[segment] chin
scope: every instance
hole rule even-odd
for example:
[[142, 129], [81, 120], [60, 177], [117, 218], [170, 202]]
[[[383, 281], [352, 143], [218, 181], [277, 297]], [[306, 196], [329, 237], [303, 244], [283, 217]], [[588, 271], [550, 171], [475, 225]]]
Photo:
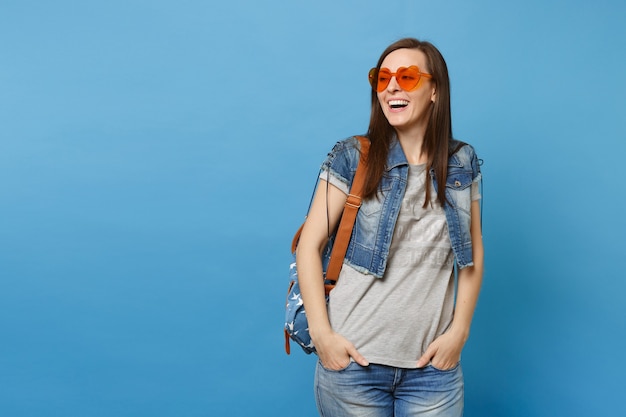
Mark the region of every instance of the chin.
[[388, 117], [388, 121], [391, 126], [395, 128], [400, 128], [405, 126], [408, 124], [406, 120], [398, 120], [397, 118], [395, 119], [389, 119]]

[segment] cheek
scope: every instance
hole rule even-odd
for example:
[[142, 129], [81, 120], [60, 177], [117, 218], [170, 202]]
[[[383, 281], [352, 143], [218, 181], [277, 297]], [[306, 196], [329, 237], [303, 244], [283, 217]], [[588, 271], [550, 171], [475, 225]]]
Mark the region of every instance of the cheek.
[[431, 91], [422, 88], [422, 89], [416, 91], [412, 93], [412, 98], [411, 96], [412, 101], [418, 105], [418, 107], [422, 107], [425, 104], [429, 104], [431, 101]]

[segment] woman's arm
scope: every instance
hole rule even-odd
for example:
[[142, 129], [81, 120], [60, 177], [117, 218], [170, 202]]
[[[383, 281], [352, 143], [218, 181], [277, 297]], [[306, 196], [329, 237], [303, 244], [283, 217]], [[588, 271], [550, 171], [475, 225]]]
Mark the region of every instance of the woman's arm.
[[321, 179], [315, 195], [301, 234], [296, 253], [296, 259], [298, 271], [298, 279], [308, 321], [310, 334], [322, 364], [329, 369], [340, 369], [348, 365], [350, 357], [362, 365], [367, 366], [367, 362], [356, 350], [353, 345], [344, 338], [332, 330], [328, 317], [324, 290], [321, 254], [328, 240], [327, 232], [335, 230], [340, 220], [347, 197], [343, 191]]
[[481, 286], [482, 282], [484, 261], [484, 251], [480, 219], [480, 208], [479, 201], [473, 201], [471, 205], [471, 223], [470, 230], [472, 242], [473, 258], [474, 265], [461, 269], [458, 274], [457, 292], [454, 316], [451, 326], [445, 333], [433, 341], [424, 354], [419, 360], [417, 366], [424, 367], [430, 362], [438, 369], [449, 369], [453, 367], [459, 362], [462, 349], [469, 336], [471, 323]]

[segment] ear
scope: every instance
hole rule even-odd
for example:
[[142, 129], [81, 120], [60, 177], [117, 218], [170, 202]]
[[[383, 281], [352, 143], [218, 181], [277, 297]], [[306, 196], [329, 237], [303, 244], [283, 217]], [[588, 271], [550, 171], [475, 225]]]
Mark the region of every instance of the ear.
[[436, 89], [437, 88], [433, 87], [431, 93], [431, 102], [434, 103], [435, 103], [436, 99]]

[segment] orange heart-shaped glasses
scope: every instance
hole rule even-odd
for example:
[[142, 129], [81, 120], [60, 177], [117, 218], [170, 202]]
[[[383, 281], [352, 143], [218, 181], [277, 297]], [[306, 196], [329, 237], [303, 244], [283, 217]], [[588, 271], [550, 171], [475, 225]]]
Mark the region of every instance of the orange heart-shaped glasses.
[[404, 91], [412, 91], [417, 89], [420, 85], [421, 77], [432, 78], [431, 74], [421, 72], [418, 66], [413, 65], [407, 68], [403, 67], [398, 68], [396, 72], [392, 73], [388, 68], [382, 68], [379, 70], [373, 67], [369, 72], [368, 77], [372, 88], [379, 92], [385, 91], [390, 82], [392, 77], [395, 76], [398, 84]]

